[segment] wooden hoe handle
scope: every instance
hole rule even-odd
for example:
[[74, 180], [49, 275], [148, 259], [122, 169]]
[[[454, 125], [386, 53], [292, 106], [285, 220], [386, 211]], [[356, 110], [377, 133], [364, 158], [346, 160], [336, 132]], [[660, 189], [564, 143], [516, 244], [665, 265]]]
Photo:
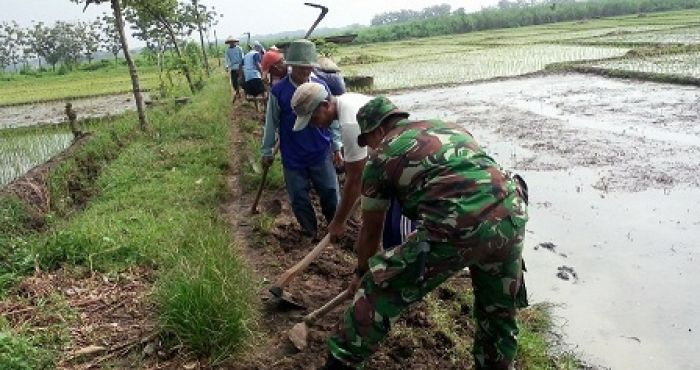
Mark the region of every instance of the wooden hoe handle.
[[304, 258], [292, 267], [281, 274], [276, 283], [275, 282], [275, 287], [283, 288], [300, 272], [310, 265], [312, 261], [316, 259], [321, 253], [330, 243], [330, 234], [327, 234]]
[[346, 289], [324, 305], [323, 306], [307, 315], [304, 319], [304, 322], [309, 324], [312, 323], [320, 317], [326, 314], [335, 308], [349, 298], [353, 296], [353, 293], [347, 289]]

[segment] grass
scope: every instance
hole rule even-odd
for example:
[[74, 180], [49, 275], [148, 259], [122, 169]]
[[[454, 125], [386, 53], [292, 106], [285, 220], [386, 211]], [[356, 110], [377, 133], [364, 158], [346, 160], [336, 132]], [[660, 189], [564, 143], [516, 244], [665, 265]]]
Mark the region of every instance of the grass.
[[[153, 296], [162, 333], [197, 354], [218, 362], [236, 351], [255, 325], [254, 287], [247, 268], [237, 255], [235, 243], [227, 222], [220, 216], [218, 207], [226, 192], [224, 179], [228, 168], [228, 117], [229, 113], [228, 86], [222, 77], [208, 86], [181, 110], [168, 105], [150, 112], [152, 130], [144, 135], [132, 129], [137, 126], [133, 115], [113, 125], [114, 131], [106, 130], [100, 133], [71, 160], [58, 167], [51, 175], [51, 195], [60, 205], [49, 230], [42, 234], [21, 235], [29, 242], [25, 244], [42, 269], [49, 270], [64, 266], [77, 266], [100, 272], [121, 272], [135, 265], [150, 266], [158, 270]], [[75, 187], [91, 194], [82, 212], [75, 212]], [[8, 228], [15, 229], [22, 215], [3, 203], [3, 208], [9, 212]]]
[[[93, 71], [74, 71], [64, 75], [46, 74], [37, 76], [27, 75], [5, 75], [0, 77], [6, 79], [0, 85], [0, 106], [12, 105], [87, 97], [131, 92], [131, 81], [129, 73], [125, 66]], [[149, 90], [157, 90], [159, 85], [158, 71], [156, 67], [138, 67], [140, 81], [142, 89]], [[184, 79], [177, 74], [173, 78], [174, 85], [180, 84]]]
[[[252, 192], [257, 190], [262, 179], [261, 158], [260, 147], [261, 149], [260, 133], [258, 133], [262, 123], [247, 119], [240, 122], [240, 128], [241, 138], [234, 138], [237, 140], [242, 140], [246, 149], [241, 158], [241, 179], [240, 185], [244, 192]], [[284, 178], [279, 154], [277, 154], [273, 163], [269, 170], [266, 178], [265, 189], [276, 191], [284, 186]], [[250, 105], [246, 108], [250, 109]]]

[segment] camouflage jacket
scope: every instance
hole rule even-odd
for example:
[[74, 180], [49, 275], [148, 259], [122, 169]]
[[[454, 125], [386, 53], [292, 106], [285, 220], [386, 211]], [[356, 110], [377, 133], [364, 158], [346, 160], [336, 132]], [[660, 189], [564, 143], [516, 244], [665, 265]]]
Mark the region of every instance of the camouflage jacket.
[[470, 133], [463, 129], [438, 120], [412, 121], [405, 119], [397, 122], [397, 127], [384, 138], [379, 148], [371, 157], [364, 170], [362, 181], [362, 209], [367, 210], [384, 210], [388, 208], [392, 195], [397, 196], [402, 206], [402, 213], [409, 218], [421, 221], [421, 228], [426, 231], [428, 240], [450, 242], [468, 241], [478, 230], [483, 221], [497, 222], [509, 216], [517, 223], [524, 224], [527, 219], [526, 205], [517, 192], [517, 182], [501, 170], [500, 166], [480, 148]]

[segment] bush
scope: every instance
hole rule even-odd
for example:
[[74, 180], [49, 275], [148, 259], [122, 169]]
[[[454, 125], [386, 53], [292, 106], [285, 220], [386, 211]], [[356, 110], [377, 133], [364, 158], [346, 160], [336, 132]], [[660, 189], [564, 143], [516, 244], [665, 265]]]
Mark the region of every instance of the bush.
[[107, 59], [100, 59], [102, 60], [95, 61], [91, 63], [85, 63], [80, 65], [79, 69], [85, 71], [95, 71], [105, 69], [110, 69], [114, 68], [114, 65], [112, 61]]
[[51, 367], [51, 362], [41, 350], [37, 348], [25, 337], [16, 335], [7, 329], [0, 328], [0, 370], [26, 370], [45, 369]]

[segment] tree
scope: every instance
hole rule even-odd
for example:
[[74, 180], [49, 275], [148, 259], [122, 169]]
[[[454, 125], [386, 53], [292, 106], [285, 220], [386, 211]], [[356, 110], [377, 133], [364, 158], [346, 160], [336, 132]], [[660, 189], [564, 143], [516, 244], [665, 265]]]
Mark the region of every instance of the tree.
[[21, 30], [17, 22], [14, 21], [10, 22], [3, 22], [0, 26], [2, 34], [2, 42], [4, 46], [5, 59], [7, 60], [7, 64], [13, 66], [13, 70], [17, 72], [17, 65], [20, 61], [22, 49], [20, 38]]
[[184, 57], [179, 44], [176, 31], [185, 32], [185, 28], [178, 18], [178, 4], [177, 0], [142, 0], [133, 2], [129, 10], [129, 19], [132, 21], [138, 21], [145, 25], [150, 25], [146, 29], [160, 28], [166, 32], [174, 48], [178, 58], [180, 66], [192, 93], [197, 92], [191, 75], [189, 66]]
[[109, 1], [113, 10], [115, 23], [115, 28], [118, 34], [122, 48], [127, 64], [132, 82], [132, 89], [136, 104], [139, 120], [140, 128], [143, 130], [147, 130], [148, 124], [143, 96], [142, 96], [137, 68], [134, 63], [129, 50], [124, 27], [122, 9], [122, 5], [119, 0], [72, 0], [70, 1], [79, 4], [85, 3], [84, 10], [92, 3], [103, 3]]
[[63, 64], [71, 68], [76, 65], [77, 65], [82, 54], [83, 46], [81, 30], [80, 24], [75, 24], [61, 21], [57, 21], [51, 32], [52, 37], [55, 41], [55, 51]]
[[208, 10], [206, 6], [202, 4], [200, 4], [198, 0], [192, 0], [192, 5], [184, 5], [184, 11], [183, 18], [188, 24], [192, 24], [197, 30], [199, 34], [201, 50], [202, 52], [204, 65], [207, 76], [209, 76], [209, 71], [210, 67], [208, 62], [207, 49], [204, 42], [204, 31], [211, 27], [212, 22], [217, 22], [217, 13], [212, 6], [212, 10]]
[[49, 31], [48, 27], [45, 27], [43, 22], [39, 22], [37, 23], [33, 23], [32, 27], [27, 29], [28, 37], [28, 45], [32, 53], [36, 56], [40, 69], [42, 66], [42, 59], [47, 61], [47, 56], [49, 52]]
[[103, 48], [109, 52], [114, 56], [115, 64], [118, 60], [118, 54], [122, 47], [120, 39], [119, 34], [116, 27], [116, 21], [113, 15], [110, 15], [104, 12], [100, 18], [100, 28], [102, 32], [102, 36], [100, 40], [102, 48]]
[[98, 19], [92, 22], [82, 24], [81, 31], [84, 37], [83, 40], [83, 54], [90, 64], [95, 54], [98, 51], [101, 43], [101, 29], [100, 31], [101, 21], [99, 17]]

